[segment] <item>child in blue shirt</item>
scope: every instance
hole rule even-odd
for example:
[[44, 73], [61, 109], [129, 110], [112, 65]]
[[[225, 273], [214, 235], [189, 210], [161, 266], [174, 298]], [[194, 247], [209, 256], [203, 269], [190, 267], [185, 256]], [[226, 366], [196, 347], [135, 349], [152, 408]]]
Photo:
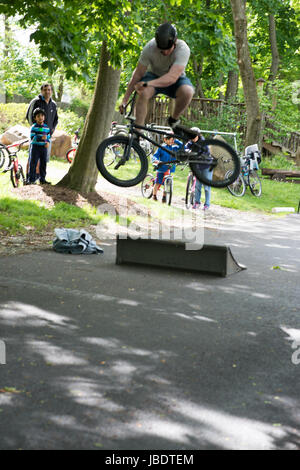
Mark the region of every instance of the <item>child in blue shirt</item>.
[[[178, 139], [174, 140], [174, 136], [164, 136], [164, 142], [162, 145], [163, 148], [159, 147], [152, 157], [152, 161], [155, 165], [160, 162], [166, 162], [175, 161], [176, 157], [173, 156], [163, 149], [164, 148], [174, 151], [178, 151], [183, 145]], [[160, 165], [157, 171], [156, 176], [155, 184], [153, 190], [153, 200], [157, 201], [157, 193], [160, 187], [164, 182], [165, 177], [171, 173], [175, 172], [176, 164], [163, 164], [165, 165]], [[162, 202], [165, 203], [166, 201], [166, 195], [165, 190], [163, 193]]]
[[46, 115], [44, 110], [40, 108], [36, 108], [33, 113], [33, 118], [35, 122], [32, 126], [30, 132], [31, 144], [31, 148], [29, 158], [29, 169], [28, 184], [34, 184], [37, 178], [36, 171], [36, 167], [39, 160], [40, 162], [40, 168], [39, 172], [40, 184], [49, 184], [46, 180], [47, 153], [47, 149], [49, 145], [50, 141], [50, 130], [48, 126], [44, 123]]

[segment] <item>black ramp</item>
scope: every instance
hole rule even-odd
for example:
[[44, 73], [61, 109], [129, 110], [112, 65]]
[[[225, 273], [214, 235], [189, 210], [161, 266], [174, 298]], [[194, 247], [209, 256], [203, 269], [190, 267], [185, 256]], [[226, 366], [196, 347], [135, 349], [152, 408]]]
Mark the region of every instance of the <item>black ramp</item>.
[[193, 271], [218, 275], [224, 277], [244, 270], [246, 267], [238, 263], [235, 259], [229, 247], [209, 244], [204, 244], [201, 249], [195, 250], [187, 250], [184, 242], [177, 241], [161, 240], [121, 238], [117, 237], [117, 247], [116, 264], [136, 264]]

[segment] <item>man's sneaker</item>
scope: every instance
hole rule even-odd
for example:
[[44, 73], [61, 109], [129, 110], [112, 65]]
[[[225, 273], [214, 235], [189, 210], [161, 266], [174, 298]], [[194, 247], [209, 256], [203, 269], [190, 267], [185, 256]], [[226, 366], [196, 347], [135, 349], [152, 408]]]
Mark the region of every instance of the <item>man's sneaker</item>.
[[174, 118], [170, 116], [168, 119], [168, 125], [173, 129], [179, 124], [180, 120], [178, 119], [174, 119]]
[[52, 183], [45, 180], [46, 181], [40, 181], [40, 184], [43, 185], [51, 185]]
[[155, 195], [153, 195], [153, 199], [154, 201], [158, 201], [157, 196]]
[[166, 197], [165, 194], [162, 198], [162, 203], [166, 203]]
[[204, 211], [207, 211], [209, 209], [209, 205], [207, 205], [205, 204], [203, 208]]
[[192, 207], [192, 209], [199, 209], [201, 204], [199, 203], [195, 203]]

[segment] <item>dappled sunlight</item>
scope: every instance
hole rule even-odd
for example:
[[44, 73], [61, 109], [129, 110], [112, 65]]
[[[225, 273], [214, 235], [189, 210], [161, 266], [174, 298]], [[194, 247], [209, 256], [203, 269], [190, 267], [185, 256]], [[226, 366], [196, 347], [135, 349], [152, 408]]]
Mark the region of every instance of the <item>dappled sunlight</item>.
[[118, 412], [123, 410], [124, 408], [111, 400], [104, 396], [106, 391], [104, 387], [101, 386], [101, 382], [89, 379], [77, 377], [69, 377], [61, 380], [59, 385], [67, 395], [71, 399], [77, 404], [86, 406], [90, 407], [94, 407], [98, 409], [103, 409], [109, 412]]
[[72, 329], [76, 329], [73, 319], [44, 310], [36, 306], [14, 301], [11, 301], [1, 306], [1, 321], [3, 325], [35, 327], [46, 327], [55, 328], [60, 327]]
[[43, 358], [46, 363], [53, 365], [72, 365], [76, 366], [83, 365], [87, 365], [88, 363], [87, 361], [79, 357], [74, 353], [63, 348], [58, 346], [55, 346], [49, 342], [43, 341], [30, 340], [26, 342], [26, 346], [30, 348], [33, 353], [39, 355]]

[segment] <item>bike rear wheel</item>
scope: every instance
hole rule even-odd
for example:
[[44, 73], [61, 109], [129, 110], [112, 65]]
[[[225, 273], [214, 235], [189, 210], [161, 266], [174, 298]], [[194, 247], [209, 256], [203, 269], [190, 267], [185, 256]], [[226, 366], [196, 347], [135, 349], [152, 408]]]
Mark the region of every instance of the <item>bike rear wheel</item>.
[[12, 168], [10, 171], [10, 176], [13, 187], [16, 188], [22, 185], [25, 185], [25, 178], [22, 166], [19, 163], [18, 165], [18, 169]]
[[165, 186], [166, 202], [169, 205], [171, 205], [173, 190], [173, 180], [171, 177], [167, 177], [169, 178], [166, 178], [164, 188]]
[[261, 181], [256, 171], [254, 170], [249, 170], [248, 178], [248, 182], [250, 190], [253, 195], [257, 197], [260, 197], [262, 193], [262, 186]]
[[243, 178], [241, 174], [240, 174], [236, 180], [230, 185], [227, 186], [228, 191], [234, 196], [239, 197], [245, 196], [244, 195], [246, 190], [246, 186]]
[[127, 187], [134, 186], [141, 182], [146, 176], [148, 168], [148, 161], [144, 151], [136, 141], [133, 141], [129, 149], [130, 138], [128, 136], [119, 136], [113, 136], [106, 139], [98, 146], [96, 157], [96, 162], [99, 171], [104, 178], [113, 184], [122, 187]]
[[149, 199], [152, 197], [153, 193], [153, 184], [154, 178], [152, 174], [147, 174], [145, 178], [142, 183], [141, 188], [142, 193], [143, 197]]
[[[199, 148], [199, 155], [195, 160], [194, 156], [190, 158], [190, 167], [195, 176], [205, 185], [220, 188], [226, 187], [233, 183], [238, 178], [240, 171], [240, 161], [238, 156], [234, 149], [228, 144], [218, 139], [208, 139], [196, 143]], [[213, 176], [212, 180], [208, 179], [203, 173], [203, 169], [208, 168], [213, 169]], [[207, 149], [209, 149], [209, 154], [207, 150]]]
[[186, 191], [185, 204], [186, 208], [189, 209], [193, 204], [194, 198], [194, 194], [192, 190], [193, 184], [193, 176], [190, 174], [187, 181]]

